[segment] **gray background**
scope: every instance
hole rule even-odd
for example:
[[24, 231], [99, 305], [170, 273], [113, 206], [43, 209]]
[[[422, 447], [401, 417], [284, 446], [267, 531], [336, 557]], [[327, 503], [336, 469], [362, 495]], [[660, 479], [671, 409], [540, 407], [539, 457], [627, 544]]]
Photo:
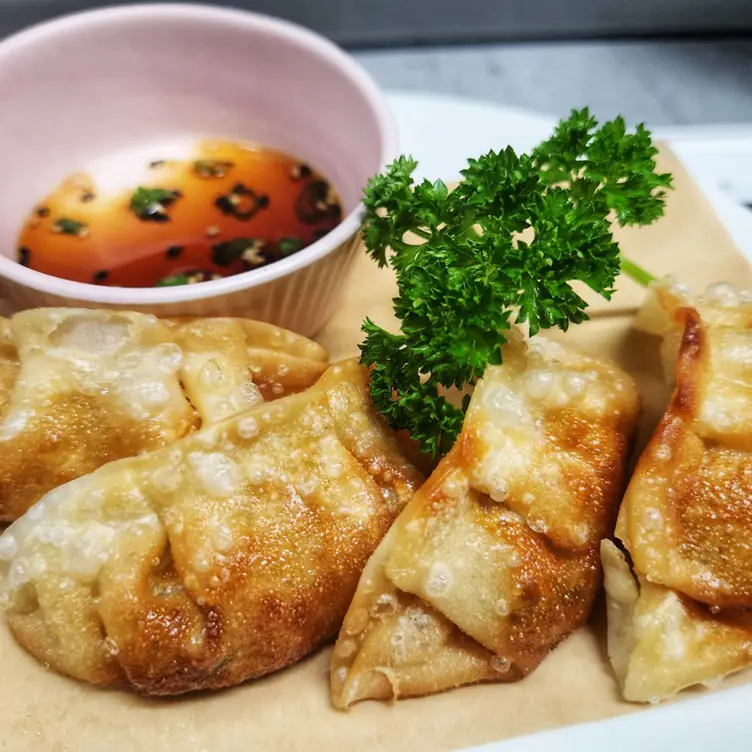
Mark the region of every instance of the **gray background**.
[[[351, 49], [383, 87], [466, 96], [560, 116], [574, 106], [590, 105], [602, 118], [621, 112], [630, 120], [643, 120], [652, 125], [752, 122], [752, 0], [236, 0], [227, 4], [285, 17], [316, 29]], [[79, 0], [0, 0], [0, 36], [65, 12], [119, 3]]]
[[[373, 45], [520, 39], [604, 35], [686, 33], [752, 30], [752, 2], [748, 0], [236, 0], [224, 4], [266, 12], [295, 20], [319, 31], [346, 45]], [[0, 0], [0, 33], [5, 33], [58, 14], [88, 7], [119, 4], [115, 2], [87, 2], [83, 0]]]
[[356, 56], [384, 87], [475, 98], [558, 116], [565, 114], [573, 107], [590, 106], [601, 119], [621, 113], [631, 122], [646, 121], [650, 126], [752, 123], [752, 39], [724, 39], [701, 40], [623, 40], [483, 45], [356, 52]]

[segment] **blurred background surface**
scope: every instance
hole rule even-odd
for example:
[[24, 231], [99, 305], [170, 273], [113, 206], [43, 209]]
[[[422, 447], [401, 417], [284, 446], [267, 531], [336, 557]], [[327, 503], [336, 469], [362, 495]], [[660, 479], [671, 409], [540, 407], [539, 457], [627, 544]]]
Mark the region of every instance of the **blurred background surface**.
[[[752, 0], [316, 0], [228, 0], [227, 4], [285, 17], [317, 30], [352, 50], [383, 87], [474, 98], [548, 114], [561, 114], [586, 102], [602, 118], [621, 112], [630, 120], [643, 120], [654, 126], [752, 122]], [[0, 0], [0, 36], [29, 25], [68, 12], [119, 3], [81, 0]]]

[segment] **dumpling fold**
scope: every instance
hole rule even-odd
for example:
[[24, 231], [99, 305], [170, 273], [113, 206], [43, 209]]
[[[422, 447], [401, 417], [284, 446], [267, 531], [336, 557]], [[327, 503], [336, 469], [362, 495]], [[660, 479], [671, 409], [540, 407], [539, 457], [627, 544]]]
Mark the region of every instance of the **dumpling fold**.
[[173, 694], [232, 685], [288, 666], [337, 633], [366, 561], [423, 478], [401, 455], [395, 438], [372, 408], [367, 385], [367, 372], [352, 360], [333, 367], [309, 390], [256, 408], [202, 430], [152, 454], [117, 461], [52, 491], [0, 536], [0, 592], [14, 637], [38, 660], [60, 672], [96, 684], [129, 686], [142, 694]]
[[603, 560], [608, 601], [609, 653], [625, 699], [638, 702], [658, 701], [694, 684], [714, 684], [725, 675], [752, 665], [752, 430], [752, 305], [727, 285], [712, 285], [703, 297], [691, 297], [682, 289], [656, 285], [638, 322], [647, 330], [663, 335], [667, 374], [675, 386], [671, 400], [638, 463], [621, 506], [616, 531], [621, 548], [610, 541], [603, 541]]
[[110, 461], [147, 452], [166, 445], [203, 425], [232, 416], [263, 402], [306, 388], [324, 372], [327, 354], [313, 342], [267, 324], [228, 318], [163, 321], [147, 314], [76, 309], [34, 309], [0, 321], [0, 523], [14, 520], [47, 492]]
[[614, 366], [539, 337], [529, 345], [518, 340], [505, 347], [503, 366], [490, 366], [475, 389], [459, 440], [403, 511], [367, 565], [333, 651], [331, 670], [331, 698], [339, 709], [365, 699], [388, 699], [422, 695], [480, 681], [514, 681], [530, 673], [559, 642], [587, 620], [600, 582], [599, 542], [613, 527], [638, 412], [638, 400], [631, 380]]

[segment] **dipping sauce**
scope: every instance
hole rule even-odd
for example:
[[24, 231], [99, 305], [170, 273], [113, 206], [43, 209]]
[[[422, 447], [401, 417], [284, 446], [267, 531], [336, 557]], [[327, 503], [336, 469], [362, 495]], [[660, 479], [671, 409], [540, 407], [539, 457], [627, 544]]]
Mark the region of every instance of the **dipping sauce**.
[[131, 189], [110, 194], [100, 193], [91, 174], [70, 175], [54, 192], [37, 204], [18, 237], [17, 261], [34, 270], [73, 281], [123, 287], [145, 287], [189, 284], [224, 277], [264, 266], [296, 253], [328, 233], [342, 220], [340, 198], [327, 180], [312, 168], [287, 154], [250, 144], [227, 142], [200, 142], [191, 159], [153, 161], [143, 166], [143, 179]]

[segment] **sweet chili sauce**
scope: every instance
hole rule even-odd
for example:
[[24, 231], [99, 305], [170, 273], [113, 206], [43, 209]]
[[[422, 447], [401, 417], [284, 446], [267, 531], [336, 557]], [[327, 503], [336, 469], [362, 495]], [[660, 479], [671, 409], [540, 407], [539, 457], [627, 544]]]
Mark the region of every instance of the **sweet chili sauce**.
[[295, 253], [325, 235], [342, 220], [340, 198], [325, 178], [292, 156], [271, 149], [234, 142], [200, 143], [191, 159], [153, 161], [144, 167], [143, 181], [124, 192], [100, 193], [91, 175], [73, 174], [34, 208], [18, 239], [17, 260], [32, 269], [65, 279], [110, 286], [131, 287], [168, 286], [206, 281], [261, 267]]

